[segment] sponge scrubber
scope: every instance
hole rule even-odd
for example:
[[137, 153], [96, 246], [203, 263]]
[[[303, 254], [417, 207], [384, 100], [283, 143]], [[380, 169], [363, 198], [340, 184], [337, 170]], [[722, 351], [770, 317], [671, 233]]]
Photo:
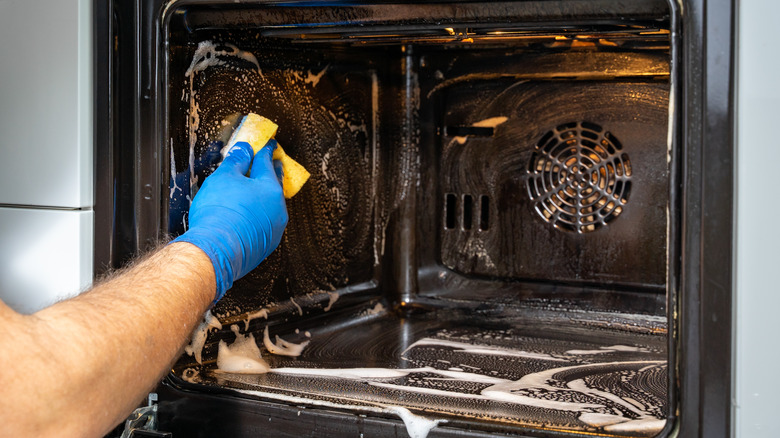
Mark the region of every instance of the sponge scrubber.
[[[267, 144], [275, 135], [279, 126], [272, 121], [255, 113], [249, 113], [241, 122], [232, 135], [228, 143], [228, 150], [237, 142], [248, 142], [255, 154]], [[285, 198], [292, 198], [301, 188], [310, 177], [310, 173], [301, 165], [286, 154], [280, 145], [277, 145], [272, 158], [281, 162], [283, 175], [282, 186]]]

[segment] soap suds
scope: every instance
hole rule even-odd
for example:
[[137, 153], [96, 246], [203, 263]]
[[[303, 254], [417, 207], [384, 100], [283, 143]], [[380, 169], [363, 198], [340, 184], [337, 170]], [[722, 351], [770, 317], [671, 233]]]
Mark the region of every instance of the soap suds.
[[443, 419], [431, 420], [421, 416], [413, 414], [406, 408], [394, 406], [386, 408], [386, 412], [393, 413], [399, 416], [403, 420], [410, 438], [426, 438], [431, 430], [439, 424], [447, 421]]
[[245, 331], [249, 331], [249, 323], [254, 319], [261, 317], [266, 319], [267, 321], [268, 317], [268, 311], [265, 307], [261, 309], [248, 315], [246, 320], [245, 323]]
[[339, 293], [337, 292], [326, 292], [329, 296], [329, 302], [327, 306], [323, 309], [326, 313], [327, 312], [331, 309], [333, 305], [340, 297]]
[[204, 315], [204, 319], [191, 335], [191, 344], [185, 347], [185, 351], [188, 355], [193, 356], [199, 364], [202, 364], [202, 351], [208, 335], [208, 331], [213, 328], [218, 330], [222, 329], [222, 325], [216, 317], [208, 310]]
[[386, 310], [382, 303], [377, 303], [373, 308], [365, 310], [360, 313], [361, 316], [373, 316], [378, 315]]
[[[525, 375], [518, 380], [514, 380], [464, 371], [460, 368], [441, 370], [430, 367], [404, 368], [356, 368], [334, 369], [306, 368], [279, 368], [270, 371], [276, 374], [330, 379], [337, 378], [364, 383], [379, 390], [384, 389], [394, 394], [413, 393], [427, 397], [440, 397], [509, 403], [538, 408], [572, 412], [584, 424], [610, 432], [633, 433], [650, 433], [662, 430], [666, 420], [653, 414], [654, 406], [644, 404], [630, 397], [623, 397], [589, 385], [581, 376], [605, 373], [630, 373], [664, 365], [666, 361], [626, 361], [568, 366], [545, 370]], [[360, 406], [381, 406], [381, 412], [393, 412], [404, 420], [410, 436], [423, 437], [440, 422], [419, 417], [398, 406], [390, 406], [363, 400]], [[446, 386], [447, 381], [466, 383], [471, 390], [466, 391], [458, 390], [458, 385]], [[331, 403], [326, 401], [305, 399], [308, 404]], [[474, 384], [485, 385], [480, 391]], [[273, 393], [272, 398], [286, 397]]]
[[619, 352], [648, 352], [648, 349], [636, 346], [616, 345], [611, 346], [601, 347], [597, 350], [578, 350], [580, 349], [566, 351], [565, 354], [572, 355], [589, 355], [610, 353]]
[[603, 429], [608, 432], [621, 432], [625, 433], [638, 432], [653, 433], [662, 430], [666, 423], [666, 419], [661, 419], [645, 417], [639, 419], [626, 421], [608, 426]]
[[323, 377], [335, 377], [353, 380], [376, 379], [386, 379], [404, 377], [411, 373], [428, 372], [437, 372], [432, 368], [399, 369], [379, 368], [338, 368], [334, 369], [314, 368], [293, 368], [288, 367], [273, 369], [273, 373], [293, 375], [301, 375]]
[[183, 188], [178, 187], [176, 181], [176, 169], [174, 156], [173, 139], [171, 139], [170, 156], [170, 172], [171, 172], [170, 176], [172, 183], [170, 190], [169, 199], [174, 199], [174, 195], [177, 190], [181, 191]]
[[186, 368], [182, 373], [181, 378], [182, 376], [182, 379], [190, 383], [199, 383], [198, 376], [199, 376], [199, 372], [197, 369], [193, 368]]
[[635, 365], [662, 365], [663, 361], [630, 361], [580, 365], [550, 369], [536, 373], [528, 374], [513, 382], [494, 385], [483, 390], [482, 394], [495, 400], [559, 410], [579, 412], [590, 409], [606, 407], [601, 403], [594, 403], [576, 402], [570, 398], [558, 400], [552, 399], [542, 399], [530, 396], [530, 394], [541, 391], [551, 394], [559, 393], [563, 391], [574, 391], [587, 395], [590, 400], [597, 401], [606, 399], [626, 408], [635, 413], [642, 416], [649, 415], [624, 400], [616, 395], [588, 387], [581, 379], [575, 380], [567, 383], [565, 388], [557, 384], [558, 380], [554, 377], [558, 374], [575, 370], [583, 372], [613, 367], [620, 368]]
[[250, 52], [241, 50], [235, 45], [228, 43], [224, 43], [216, 44], [211, 41], [204, 41], [199, 43], [198, 47], [195, 52], [191, 63], [184, 76], [189, 77], [195, 72], [202, 71], [211, 66], [224, 65], [225, 61], [219, 57], [229, 56], [230, 57], [237, 57], [253, 64], [256, 68], [258, 73], [261, 73], [258, 61], [254, 55]]
[[291, 303], [295, 306], [298, 312], [299, 316], [303, 316], [303, 311], [300, 305], [299, 306], [291, 296], [290, 299]]
[[[567, 382], [558, 377], [562, 374], [586, 372], [608, 369], [631, 369], [642, 365], [655, 366], [662, 365], [664, 361], [632, 361], [570, 366], [552, 369], [526, 375], [516, 381], [469, 372], [465, 372], [459, 369], [441, 370], [429, 367], [402, 369], [370, 368], [325, 369], [311, 368], [280, 368], [271, 371], [278, 374], [297, 375], [364, 381], [371, 386], [397, 391], [417, 393], [427, 395], [513, 403], [534, 407], [579, 413], [578, 418], [584, 423], [594, 427], [603, 427], [607, 430], [628, 432], [637, 431], [656, 431], [663, 427], [665, 420], [655, 417], [638, 402], [588, 386], [582, 378]], [[489, 385], [478, 393], [466, 393], [426, 386], [411, 386], [396, 379], [408, 378], [415, 380], [429, 381], [433, 380], [471, 382]], [[625, 416], [606, 412], [626, 412]], [[540, 398], [538, 394], [548, 394]], [[615, 410], [615, 404], [621, 408]]]
[[259, 374], [268, 372], [271, 368], [262, 358], [260, 351], [252, 334], [245, 336], [239, 332], [238, 326], [234, 325], [230, 328], [236, 334], [236, 339], [234, 343], [229, 346], [224, 340], [220, 340], [217, 361], [218, 370], [223, 372]]
[[190, 190], [191, 200], [196, 195], [199, 186], [195, 166], [195, 147], [197, 143], [197, 132], [200, 127], [200, 106], [195, 88], [195, 79], [196, 73], [201, 72], [211, 67], [228, 65], [225, 59], [237, 58], [253, 65], [260, 76], [263, 76], [257, 59], [251, 52], [241, 50], [234, 45], [227, 43], [216, 43], [208, 40], [200, 42], [194, 54], [190, 65], [186, 71], [185, 76], [189, 83], [189, 108], [186, 126], [187, 125], [189, 144], [189, 154], [188, 161], [190, 176]]
[[315, 74], [310, 71], [309, 70], [307, 78], [304, 79], [305, 83], [310, 84], [315, 88], [318, 84], [323, 75], [325, 74], [328, 69], [329, 65], [324, 68], [319, 73]]
[[275, 336], [276, 341], [275, 345], [270, 339], [268, 326], [265, 326], [263, 341], [265, 347], [270, 353], [278, 355], [295, 357], [299, 356], [310, 341], [307, 341], [297, 344], [286, 341], [278, 336]]
[[402, 357], [410, 350], [416, 347], [429, 345], [450, 347], [454, 349], [460, 350], [466, 353], [482, 355], [495, 355], [519, 357], [531, 359], [563, 362], [567, 360], [544, 353], [537, 353], [499, 347], [488, 345], [473, 344], [442, 339], [430, 338], [423, 338], [413, 344], [402, 353]]

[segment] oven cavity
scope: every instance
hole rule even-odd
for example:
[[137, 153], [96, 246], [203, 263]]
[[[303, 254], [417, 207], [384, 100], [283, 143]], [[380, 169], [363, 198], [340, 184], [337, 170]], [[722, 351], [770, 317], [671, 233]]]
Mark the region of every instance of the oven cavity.
[[[261, 266], [237, 282], [212, 311], [224, 328], [208, 332], [201, 359], [183, 355], [169, 380], [184, 393], [224, 392], [260, 409], [270, 403], [333, 408], [333, 417], [356, 418], [355, 413], [384, 418], [429, 418], [428, 425], [449, 428], [459, 435], [507, 434], [530, 436], [657, 436], [673, 411], [669, 366], [667, 300], [675, 292], [669, 280], [670, 250], [677, 244], [670, 227], [678, 219], [670, 199], [675, 152], [669, 145], [672, 64], [670, 13], [666, 1], [627, 2], [615, 0], [551, 2], [347, 2], [240, 2], [172, 2], [166, 29], [167, 128], [162, 157], [172, 157], [168, 232], [183, 232], [189, 200], [216, 164], [212, 158], [236, 116], [253, 111], [278, 123], [277, 141], [312, 174], [308, 184], [287, 204], [290, 220], [281, 244]], [[241, 344], [252, 337], [271, 371], [261, 374], [226, 372], [218, 367], [219, 345]], [[278, 354], [281, 346], [300, 346], [296, 356]], [[392, 428], [377, 436], [395, 436]]]

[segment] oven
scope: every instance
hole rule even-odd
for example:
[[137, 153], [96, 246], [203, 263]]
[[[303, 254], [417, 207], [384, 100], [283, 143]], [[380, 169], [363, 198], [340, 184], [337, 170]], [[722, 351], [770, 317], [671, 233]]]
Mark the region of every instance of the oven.
[[[116, 267], [144, 248], [186, 229], [189, 200], [219, 161], [219, 151], [239, 115], [254, 111], [278, 123], [277, 141], [313, 175], [288, 206], [290, 218], [281, 246], [253, 272], [234, 284], [156, 392], [156, 430], [178, 436], [314, 436], [727, 436], [730, 430], [730, 295], [732, 212], [731, 66], [732, 2], [669, 1], [325, 2], [117, 1], [96, 10], [103, 60], [97, 75], [107, 97], [99, 103], [97, 135], [112, 146], [98, 152], [96, 243], [98, 265]], [[262, 375], [220, 371], [220, 348], [253, 343], [273, 370]]]

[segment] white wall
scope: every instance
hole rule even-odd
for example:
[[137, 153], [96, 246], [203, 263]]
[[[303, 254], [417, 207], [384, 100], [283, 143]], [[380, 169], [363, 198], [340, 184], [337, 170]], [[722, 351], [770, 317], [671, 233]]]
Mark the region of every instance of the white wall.
[[92, 0], [0, 0], [0, 162], [0, 298], [19, 311], [31, 312], [84, 288], [92, 281], [93, 204], [93, 119]]
[[739, 2], [738, 53], [737, 178], [735, 340], [735, 384], [734, 417], [735, 436], [741, 438], [780, 437], [777, 424], [780, 413], [780, 380], [777, 376], [780, 365], [780, 260], [780, 230], [776, 227], [780, 216], [780, 88], [780, 49], [778, 45], [776, 31], [780, 9], [778, 0], [744, 0]]

